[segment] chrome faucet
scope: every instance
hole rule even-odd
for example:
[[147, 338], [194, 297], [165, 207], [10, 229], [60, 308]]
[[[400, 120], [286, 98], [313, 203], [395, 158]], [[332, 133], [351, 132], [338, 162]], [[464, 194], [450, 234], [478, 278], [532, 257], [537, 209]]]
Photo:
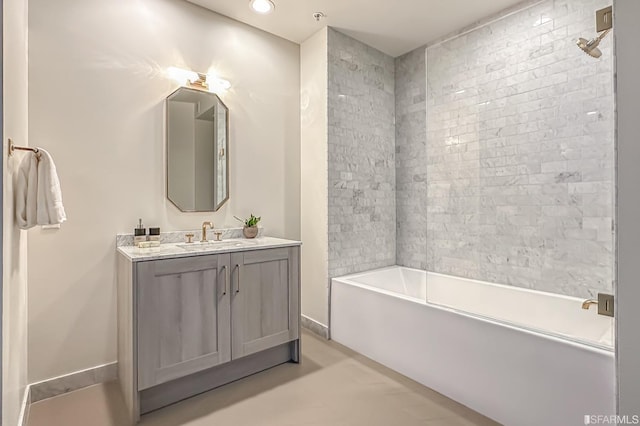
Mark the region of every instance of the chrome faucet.
[[210, 221], [204, 221], [202, 225], [202, 235], [201, 242], [207, 242], [207, 227], [208, 225], [209, 229], [213, 229], [214, 227], [213, 223]]
[[594, 304], [597, 305], [598, 303], [598, 301], [594, 299], [586, 299], [582, 304], [582, 309], [588, 310], [590, 306]]

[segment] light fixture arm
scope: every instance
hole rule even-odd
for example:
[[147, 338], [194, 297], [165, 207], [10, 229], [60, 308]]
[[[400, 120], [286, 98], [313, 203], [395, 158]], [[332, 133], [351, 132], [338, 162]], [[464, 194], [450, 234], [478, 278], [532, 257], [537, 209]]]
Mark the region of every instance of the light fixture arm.
[[209, 88], [209, 86], [207, 82], [207, 74], [197, 73], [198, 77], [198, 79], [194, 81], [189, 81], [189, 86], [199, 89], [206, 90], [210, 89]]

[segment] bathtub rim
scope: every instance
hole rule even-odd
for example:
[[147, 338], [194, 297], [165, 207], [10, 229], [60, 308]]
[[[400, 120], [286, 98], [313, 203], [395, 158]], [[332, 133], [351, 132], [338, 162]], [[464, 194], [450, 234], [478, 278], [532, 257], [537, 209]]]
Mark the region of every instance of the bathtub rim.
[[412, 297], [407, 295], [382, 288], [356, 282], [352, 281], [352, 279], [365, 275], [378, 272], [395, 269], [406, 269], [418, 272], [424, 273], [424, 270], [423, 270], [395, 265], [370, 270], [338, 277], [331, 278], [331, 286], [334, 280], [343, 281], [348, 281], [348, 284], [367, 289], [373, 289], [378, 292], [391, 296], [407, 300], [425, 304], [426, 302], [419, 298]]
[[[334, 284], [334, 280], [343, 284], [349, 285], [404, 300], [432, 307], [437, 309], [466, 317], [472, 319], [522, 332], [547, 339], [600, 353], [604, 355], [608, 354], [611, 355], [615, 354], [615, 341], [613, 346], [604, 345], [565, 335], [522, 325], [514, 322], [498, 319], [466, 311], [445, 305], [437, 304], [381, 288], [352, 281], [351, 279], [360, 276], [392, 269], [405, 269], [448, 277], [452, 275], [431, 272], [419, 269], [406, 267], [398, 265], [389, 266], [351, 274], [333, 278], [330, 279], [331, 294], [333, 294], [332, 288]], [[506, 285], [475, 280], [462, 277], [453, 276], [453, 277], [504, 288], [505, 287], [517, 289], [523, 291], [551, 294], [555, 297], [557, 293], [552, 293]], [[557, 294], [566, 299], [581, 299], [570, 296]]]

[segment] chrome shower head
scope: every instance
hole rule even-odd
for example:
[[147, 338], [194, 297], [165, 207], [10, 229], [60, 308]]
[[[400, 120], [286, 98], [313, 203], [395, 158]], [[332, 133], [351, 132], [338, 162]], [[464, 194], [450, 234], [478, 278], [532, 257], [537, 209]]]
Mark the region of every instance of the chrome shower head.
[[576, 42], [577, 46], [587, 54], [595, 58], [599, 58], [603, 53], [596, 47], [599, 43], [597, 38], [591, 40], [587, 40], [583, 38], [579, 38]]
[[601, 41], [606, 35], [610, 31], [609, 29], [604, 31], [597, 37], [590, 40], [587, 40], [583, 38], [579, 38], [576, 42], [577, 46], [586, 53], [591, 56], [595, 58], [600, 58], [602, 54], [601, 50], [597, 48]]

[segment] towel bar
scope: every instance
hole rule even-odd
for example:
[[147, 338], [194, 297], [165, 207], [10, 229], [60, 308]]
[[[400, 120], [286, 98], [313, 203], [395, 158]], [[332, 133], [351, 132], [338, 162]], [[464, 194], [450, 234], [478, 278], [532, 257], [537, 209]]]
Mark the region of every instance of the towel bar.
[[38, 154], [39, 152], [38, 148], [25, 147], [17, 146], [14, 144], [11, 138], [9, 138], [8, 141], [8, 156], [12, 156], [13, 152], [16, 150], [30, 151], [35, 153]]

